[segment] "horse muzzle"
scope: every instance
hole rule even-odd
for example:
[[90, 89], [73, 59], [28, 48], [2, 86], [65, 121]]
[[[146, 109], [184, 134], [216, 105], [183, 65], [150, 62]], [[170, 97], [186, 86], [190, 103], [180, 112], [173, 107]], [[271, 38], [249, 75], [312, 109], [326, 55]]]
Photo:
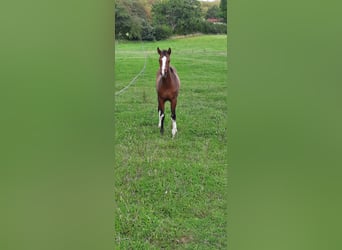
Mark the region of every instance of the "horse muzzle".
[[166, 70], [165, 72], [161, 72], [161, 74], [162, 78], [166, 78], [168, 74], [168, 72]]

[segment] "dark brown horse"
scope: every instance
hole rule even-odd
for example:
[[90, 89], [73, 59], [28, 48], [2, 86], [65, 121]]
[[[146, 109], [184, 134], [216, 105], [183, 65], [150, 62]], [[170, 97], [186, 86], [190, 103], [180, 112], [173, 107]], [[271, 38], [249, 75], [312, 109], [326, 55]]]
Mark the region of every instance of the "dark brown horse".
[[158, 98], [158, 106], [159, 122], [158, 126], [162, 135], [164, 131], [164, 109], [166, 100], [171, 102], [171, 109], [172, 131], [172, 138], [176, 135], [177, 131], [176, 118], [176, 112], [177, 98], [180, 86], [180, 81], [175, 68], [170, 66], [170, 62], [171, 48], [167, 50], [163, 50], [161, 51], [158, 46], [157, 50], [159, 55], [159, 69], [156, 76], [156, 87]]

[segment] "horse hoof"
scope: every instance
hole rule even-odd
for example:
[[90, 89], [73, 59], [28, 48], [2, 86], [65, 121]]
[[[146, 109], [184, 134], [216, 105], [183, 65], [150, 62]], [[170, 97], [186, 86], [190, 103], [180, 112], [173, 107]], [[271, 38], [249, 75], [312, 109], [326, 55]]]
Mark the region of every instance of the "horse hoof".
[[172, 138], [174, 138], [177, 132], [177, 129], [172, 129]]

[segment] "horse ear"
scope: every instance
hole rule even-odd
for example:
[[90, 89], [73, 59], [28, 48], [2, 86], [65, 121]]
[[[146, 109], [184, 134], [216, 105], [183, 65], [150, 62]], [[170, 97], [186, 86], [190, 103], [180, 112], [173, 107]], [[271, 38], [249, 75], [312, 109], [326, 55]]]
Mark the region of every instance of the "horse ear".
[[161, 52], [159, 48], [158, 46], [157, 51], [160, 56]]
[[171, 52], [171, 48], [168, 49], [168, 53], [170, 56]]

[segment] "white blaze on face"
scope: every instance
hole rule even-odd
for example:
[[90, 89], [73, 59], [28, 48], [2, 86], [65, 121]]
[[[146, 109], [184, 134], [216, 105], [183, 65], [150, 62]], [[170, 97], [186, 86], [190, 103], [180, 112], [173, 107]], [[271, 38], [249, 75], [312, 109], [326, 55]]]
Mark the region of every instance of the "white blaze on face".
[[166, 75], [165, 74], [166, 62], [167, 59], [166, 56], [163, 56], [162, 59], [162, 76]]

